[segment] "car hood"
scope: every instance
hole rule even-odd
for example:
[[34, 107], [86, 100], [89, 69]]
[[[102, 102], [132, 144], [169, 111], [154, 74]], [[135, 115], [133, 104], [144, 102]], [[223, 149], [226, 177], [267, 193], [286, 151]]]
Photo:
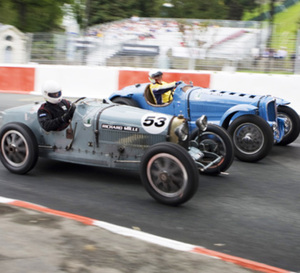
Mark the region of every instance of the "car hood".
[[[88, 99], [79, 103], [74, 114], [72, 123], [77, 121], [79, 126], [84, 126], [84, 128], [90, 128], [94, 124], [99, 124], [99, 129], [102, 129], [106, 131], [125, 131], [133, 133], [140, 132], [138, 133], [157, 135], [168, 135], [169, 126], [174, 116], [171, 115], [154, 112], [147, 110], [119, 104], [109, 103], [103, 103], [93, 99], [89, 100]], [[37, 118], [37, 112], [41, 104], [40, 102], [35, 104], [30, 104], [16, 107], [5, 110], [1, 114], [2, 125], [11, 122], [22, 122], [35, 131], [40, 131], [40, 127]]]
[[249, 94], [236, 92], [224, 91], [210, 89], [200, 88], [194, 88], [190, 90], [189, 99], [193, 101], [212, 102], [216, 103], [229, 105], [246, 104], [250, 104], [256, 106], [258, 106], [259, 102], [264, 98], [269, 97], [272, 101], [274, 98], [270, 96]]

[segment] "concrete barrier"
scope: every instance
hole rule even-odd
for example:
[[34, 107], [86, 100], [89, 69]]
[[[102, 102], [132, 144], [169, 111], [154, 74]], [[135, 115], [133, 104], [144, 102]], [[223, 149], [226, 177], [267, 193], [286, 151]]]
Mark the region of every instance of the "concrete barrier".
[[29, 93], [34, 89], [35, 77], [35, 69], [34, 67], [26, 66], [0, 66], [0, 91], [4, 92], [25, 93]]
[[[138, 83], [148, 82], [148, 73], [149, 69], [142, 69], [122, 68], [114, 67], [49, 65], [33, 65], [0, 65], [0, 92], [10, 92], [40, 94], [42, 84], [45, 80], [52, 79], [56, 80], [61, 83], [63, 90], [64, 96], [75, 97], [79, 97], [84, 96], [89, 97], [106, 98], [113, 92], [120, 89], [125, 86]], [[229, 72], [195, 71], [164, 70], [164, 81], [177, 81], [182, 80], [188, 83], [192, 81], [195, 86], [200, 86], [214, 89], [265, 95], [270, 95], [282, 98], [291, 102], [291, 106], [300, 114], [300, 75], [283, 75]]]

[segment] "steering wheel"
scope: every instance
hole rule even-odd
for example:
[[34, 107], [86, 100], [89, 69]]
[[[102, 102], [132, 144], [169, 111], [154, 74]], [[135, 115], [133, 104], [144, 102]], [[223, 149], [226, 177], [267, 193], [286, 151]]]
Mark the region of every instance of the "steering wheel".
[[87, 97], [82, 97], [78, 98], [76, 101], [72, 102], [75, 104], [82, 100], [86, 98]]

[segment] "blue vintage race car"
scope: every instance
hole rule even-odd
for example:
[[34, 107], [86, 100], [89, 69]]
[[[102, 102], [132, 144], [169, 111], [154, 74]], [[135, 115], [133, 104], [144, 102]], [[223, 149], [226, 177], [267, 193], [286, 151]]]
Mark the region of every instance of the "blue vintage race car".
[[186, 84], [182, 82], [176, 88], [173, 92], [173, 101], [167, 104], [157, 105], [154, 102], [153, 96], [149, 88], [149, 83], [138, 84], [126, 87], [112, 94], [109, 99], [117, 103], [129, 105], [163, 113], [174, 115], [182, 114], [185, 118], [189, 120], [191, 137], [195, 136], [197, 128], [195, 122], [202, 114], [206, 115], [210, 123], [216, 124], [228, 130], [232, 138], [235, 149], [235, 156], [243, 161], [254, 162], [264, 158], [271, 150], [274, 143], [282, 145], [286, 145], [292, 142], [298, 137], [300, 129], [300, 124], [299, 115], [291, 108], [287, 106], [290, 103], [282, 99], [273, 97], [268, 95], [263, 96], [234, 92], [213, 90], [194, 86], [191, 84]]

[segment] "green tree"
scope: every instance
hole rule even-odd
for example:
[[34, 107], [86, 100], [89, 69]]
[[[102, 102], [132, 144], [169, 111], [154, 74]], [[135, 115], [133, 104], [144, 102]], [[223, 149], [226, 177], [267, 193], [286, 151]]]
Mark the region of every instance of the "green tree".
[[[40, 1], [32, 0], [1, 0], [1, 8], [0, 19], [2, 23], [9, 24], [13, 25], [19, 29], [24, 32], [46, 32], [54, 30], [60, 29], [60, 25], [62, 21], [63, 16], [63, 12], [61, 8], [64, 3], [70, 3], [72, 0], [38, 0]], [[10, 14], [10, 16], [5, 16], [6, 12]]]
[[13, 8], [13, 4], [8, 0], [1, 0], [0, 3], [0, 23], [13, 25], [16, 23], [17, 15], [17, 11]]
[[154, 0], [150, 1], [140, 0], [135, 0], [137, 1], [133, 1], [132, 10], [135, 10], [136, 15], [140, 16], [141, 17], [159, 17], [161, 9], [160, 8], [162, 5], [163, 1], [161, 0]]
[[185, 1], [177, 0], [173, 0], [169, 3], [173, 4], [173, 8], [169, 8], [169, 15], [174, 18], [182, 18], [205, 19], [225, 19], [227, 15], [227, 8], [225, 5], [223, 0], [209, 0], [211, 1], [203, 0], [191, 0]]
[[133, 15], [139, 14], [138, 6], [135, 0], [128, 0], [124, 1], [114, 0], [90, 0], [89, 16], [89, 25], [91, 25], [108, 22], [122, 19], [131, 17]]
[[242, 20], [243, 15], [245, 11], [250, 11], [255, 9], [258, 5], [257, 1], [255, 0], [225, 0], [225, 4], [227, 7], [228, 11], [227, 18], [225, 19], [232, 20]]
[[72, 5], [72, 11], [75, 17], [75, 18], [81, 29], [85, 28], [88, 22], [89, 11], [90, 7], [90, 0], [84, 1], [86, 0], [74, 0], [73, 4]]
[[[1, 0], [0, 5], [0, 22], [14, 25], [22, 31], [31, 32], [45, 32], [59, 29], [63, 17], [63, 13], [61, 8], [64, 3], [71, 3], [76, 18], [82, 29], [88, 26], [129, 18], [134, 15], [142, 17], [190, 18], [197, 19], [223, 19], [240, 20], [244, 12], [255, 8], [257, 0], [157, 0], [148, 1], [142, 0], [37, 0]], [[170, 7], [163, 5], [164, 3], [168, 3]]]

